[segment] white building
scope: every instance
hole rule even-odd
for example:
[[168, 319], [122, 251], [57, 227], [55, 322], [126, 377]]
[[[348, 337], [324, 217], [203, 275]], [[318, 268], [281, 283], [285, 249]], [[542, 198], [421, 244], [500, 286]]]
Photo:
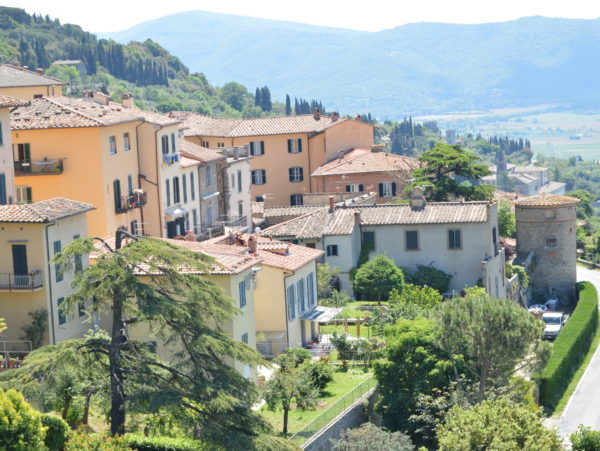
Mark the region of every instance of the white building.
[[500, 247], [497, 223], [497, 204], [485, 202], [426, 203], [419, 193], [413, 193], [411, 204], [360, 206], [334, 206], [322, 209], [274, 226], [262, 231], [263, 235], [291, 241], [325, 250], [325, 261], [340, 269], [340, 288], [349, 293], [352, 289], [349, 277], [350, 268], [356, 267], [362, 246], [372, 247], [370, 255], [386, 254], [399, 266], [414, 270], [419, 265], [432, 266], [452, 275], [450, 289], [459, 292], [466, 287], [481, 283], [491, 296], [504, 297], [504, 250]]
[[9, 204], [16, 201], [15, 196], [14, 169], [10, 123], [9, 108], [26, 105], [24, 101], [11, 97], [0, 95], [0, 205]]
[[251, 189], [251, 157], [248, 146], [225, 148], [219, 150], [227, 158], [220, 163], [221, 172], [220, 176], [222, 196], [221, 219], [228, 229], [233, 230], [250, 229], [252, 217]]

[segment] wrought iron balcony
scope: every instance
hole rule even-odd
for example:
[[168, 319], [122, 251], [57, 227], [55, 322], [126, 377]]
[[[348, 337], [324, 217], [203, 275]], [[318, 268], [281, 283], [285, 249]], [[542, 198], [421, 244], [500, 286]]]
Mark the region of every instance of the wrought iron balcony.
[[41, 271], [35, 271], [28, 274], [0, 273], [0, 290], [18, 291], [19, 290], [34, 290], [43, 286], [43, 275]]
[[121, 196], [120, 203], [115, 209], [117, 213], [123, 213], [133, 209], [145, 206], [147, 203], [147, 194], [143, 190], [137, 189], [129, 196]]
[[14, 161], [14, 165], [15, 175], [59, 175], [63, 173], [63, 159], [50, 159], [46, 158], [42, 160], [26, 160]]

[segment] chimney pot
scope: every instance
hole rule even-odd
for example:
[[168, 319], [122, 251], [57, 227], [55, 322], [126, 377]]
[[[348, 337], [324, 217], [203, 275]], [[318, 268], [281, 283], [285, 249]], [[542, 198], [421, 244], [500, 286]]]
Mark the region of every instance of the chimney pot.
[[313, 113], [313, 116], [315, 120], [320, 120], [320, 110], [317, 108], [316, 108]]
[[256, 236], [252, 235], [253, 236], [250, 236], [247, 242], [247, 243], [250, 253], [255, 254], [257, 251], [257, 240]]
[[333, 196], [329, 196], [329, 212], [332, 213], [333, 213], [334, 209], [334, 198]]
[[43, 75], [45, 72], [43, 68], [37, 68], [37, 70], [36, 70], [38, 74]]
[[124, 108], [133, 108], [133, 96], [131, 93], [127, 93], [122, 95], [122, 104]]
[[336, 122], [339, 118], [339, 114], [337, 112], [333, 112], [331, 116], [331, 120], [332, 122]]
[[418, 187], [413, 188], [411, 192], [411, 196], [410, 203], [411, 209], [416, 210], [421, 210], [425, 208], [427, 204], [426, 200], [424, 196], [424, 192], [422, 188], [417, 186]]
[[362, 119], [361, 115], [359, 113], [355, 118], [356, 121], [361, 121]]

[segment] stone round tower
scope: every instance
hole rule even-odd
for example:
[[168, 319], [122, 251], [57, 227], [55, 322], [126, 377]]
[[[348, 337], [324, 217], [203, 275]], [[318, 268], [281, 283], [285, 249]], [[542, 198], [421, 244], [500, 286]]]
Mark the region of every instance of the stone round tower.
[[526, 197], [515, 201], [517, 240], [517, 259], [519, 264], [530, 262], [529, 270], [530, 284], [533, 295], [545, 298], [556, 297], [562, 303], [575, 301], [576, 295], [576, 205], [580, 200], [573, 197], [551, 194], [543, 194]]

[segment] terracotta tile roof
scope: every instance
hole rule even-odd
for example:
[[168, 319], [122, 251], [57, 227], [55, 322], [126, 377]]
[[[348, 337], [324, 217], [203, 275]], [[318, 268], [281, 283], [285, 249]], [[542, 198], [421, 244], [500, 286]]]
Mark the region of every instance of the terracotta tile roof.
[[92, 100], [87, 100], [64, 97], [34, 99], [29, 105], [18, 108], [11, 113], [11, 128], [15, 130], [30, 129], [89, 127], [105, 126], [134, 121], [145, 121], [162, 126], [181, 123], [179, 121], [157, 114], [135, 108], [126, 108], [119, 104], [111, 102], [107, 105], [99, 104]]
[[515, 166], [515, 172], [519, 173], [536, 172], [541, 172], [548, 171], [548, 168], [536, 166], [531, 165], [533, 166]]
[[187, 168], [195, 166], [198, 166], [202, 163], [199, 160], [186, 157], [184, 154], [181, 154], [180, 159], [180, 166], [183, 168]]
[[343, 118], [333, 121], [327, 116], [321, 116], [316, 120], [312, 114], [245, 119], [216, 118], [197, 113], [183, 112], [173, 112], [169, 114], [182, 119], [186, 128], [184, 132], [185, 136], [204, 136], [233, 138], [237, 137], [271, 135], [301, 133], [315, 133], [320, 132], [331, 126], [347, 121], [352, 119]]
[[9, 87], [43, 86], [60, 85], [64, 85], [69, 84], [65, 81], [61, 80], [19, 67], [7, 64], [0, 65], [0, 88]]
[[558, 190], [563, 189], [566, 187], [566, 183], [562, 182], [555, 181], [551, 181], [546, 184], [547, 185], [542, 185], [539, 189], [540, 194], [541, 193], [552, 193]]
[[313, 172], [312, 176], [318, 176], [337, 175], [361, 173], [374, 172], [407, 171], [420, 167], [420, 161], [414, 158], [383, 152], [374, 152], [368, 149], [355, 149], [344, 154], [341, 158], [337, 158], [326, 163], [318, 168]]
[[[295, 271], [324, 255], [323, 251], [267, 238], [267, 237], [258, 236], [257, 249], [256, 256], [264, 266], [265, 265], [291, 271]], [[229, 239], [227, 236], [217, 238], [199, 243], [202, 246], [207, 246], [210, 250], [210, 246], [217, 245], [221, 248], [226, 247], [232, 252], [248, 254], [248, 247], [245, 245], [227, 244]], [[245, 234], [240, 236], [246, 244], [250, 234]]]
[[78, 201], [62, 198], [54, 198], [29, 204], [22, 204], [0, 205], [0, 222], [11, 223], [47, 223], [62, 219], [71, 216], [87, 212], [96, 208], [92, 205]]
[[268, 228], [260, 233], [264, 236], [283, 237], [299, 239], [319, 239], [324, 236], [341, 235], [351, 235], [355, 226], [355, 210], [346, 208], [337, 208], [331, 213], [328, 207], [321, 207], [317, 210], [281, 223]]
[[285, 206], [263, 207], [263, 217], [267, 218], [270, 217], [283, 217], [287, 216], [292, 217], [296, 217], [323, 209], [326, 205], [302, 205], [298, 206]]
[[2, 95], [0, 95], [0, 108], [7, 108], [15, 107], [24, 106], [28, 104], [28, 102], [13, 97]]
[[529, 207], [534, 208], [539, 207], [562, 206], [573, 205], [577, 204], [580, 200], [574, 197], [554, 194], [543, 193], [538, 195], [525, 197], [514, 202], [515, 206], [527, 208]]
[[226, 159], [226, 156], [219, 152], [218, 151], [200, 146], [184, 139], [180, 144], [180, 152], [185, 156], [192, 159], [205, 163], [211, 163], [217, 161]]
[[324, 236], [339, 235], [349, 235], [353, 232], [357, 219], [363, 225], [390, 225], [468, 223], [485, 222], [488, 218], [487, 212], [489, 204], [485, 202], [454, 202], [450, 203], [429, 203], [423, 210], [413, 210], [409, 204], [383, 204], [368, 206], [336, 207], [332, 214], [327, 207], [270, 227], [261, 232], [262, 236], [286, 237], [293, 237], [299, 239], [318, 239]]

